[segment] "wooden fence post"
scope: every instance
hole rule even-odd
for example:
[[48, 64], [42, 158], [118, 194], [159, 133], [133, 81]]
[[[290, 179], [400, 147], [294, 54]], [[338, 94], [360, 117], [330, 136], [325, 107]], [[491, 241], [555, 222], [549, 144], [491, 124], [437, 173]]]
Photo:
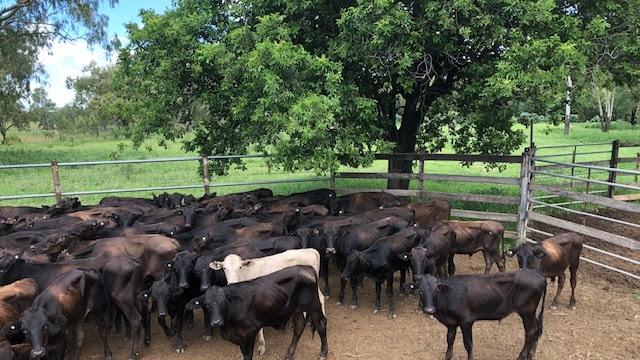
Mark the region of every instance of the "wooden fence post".
[[530, 185], [533, 173], [533, 162], [532, 158], [535, 154], [535, 147], [531, 147], [526, 149], [522, 156], [520, 180], [520, 185], [521, 187], [518, 214], [518, 218], [517, 229], [518, 237], [517, 244], [519, 245], [526, 242], [528, 215], [531, 204], [529, 197], [530, 193]]
[[329, 184], [330, 188], [331, 189], [335, 191], [336, 187], [336, 179], [335, 175], [336, 175], [335, 171], [331, 171], [330, 174]]
[[[636, 161], [636, 165], [635, 167], [636, 171], [640, 171], [640, 153], [637, 153]], [[635, 182], [637, 185], [639, 179], [638, 175], [635, 175]]]
[[207, 155], [203, 155], [202, 158], [203, 171], [204, 189], [206, 195], [210, 195], [210, 188], [209, 167], [209, 160]]
[[418, 189], [419, 191], [423, 191], [424, 189], [424, 174], [425, 162], [424, 157], [420, 157], [419, 162], [419, 172], [418, 185]]
[[[574, 145], [574, 147], [572, 155], [572, 159], [571, 176], [573, 177], [575, 173], [575, 167], [572, 165], [575, 164], [576, 160], [577, 145]], [[574, 188], [574, 179], [571, 179], [570, 185], [570, 189], [573, 190]]]
[[591, 173], [592, 169], [590, 168], [588, 168], [587, 181], [588, 179], [586, 186], [586, 193], [588, 194], [590, 190], [590, 187], [591, 181], [589, 181], [591, 178]]
[[56, 200], [56, 203], [60, 203], [62, 200], [62, 192], [59, 174], [58, 163], [58, 162], [54, 160], [55, 161], [51, 161], [51, 167], [54, 189], [55, 196]]
[[[612, 169], [616, 169], [618, 165], [619, 157], [620, 140], [616, 140], [612, 142], [612, 146], [611, 157], [609, 167]], [[612, 183], [616, 183], [617, 172], [613, 171], [609, 171], [608, 182]], [[615, 185], [609, 185], [607, 195], [610, 199], [615, 195]]]

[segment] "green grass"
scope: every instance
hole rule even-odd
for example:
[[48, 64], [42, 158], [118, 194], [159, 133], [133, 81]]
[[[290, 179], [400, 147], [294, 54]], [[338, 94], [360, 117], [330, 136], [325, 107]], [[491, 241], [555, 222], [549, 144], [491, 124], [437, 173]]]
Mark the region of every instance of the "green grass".
[[[76, 136], [63, 141], [56, 136], [41, 130], [12, 132], [11, 137], [20, 139], [19, 143], [0, 145], [0, 164], [47, 163], [54, 159], [60, 162], [77, 161], [127, 159], [140, 159], [164, 157], [195, 156], [195, 154], [186, 153], [178, 143], [168, 143], [166, 147], [159, 147], [155, 139], [150, 139], [138, 148], [133, 148], [127, 139], [118, 139], [108, 135], [99, 138]], [[202, 180], [198, 173], [198, 162], [185, 162], [111, 165], [79, 167], [61, 167], [60, 173], [63, 192], [162, 186], [202, 184]], [[601, 142], [610, 142], [616, 138], [626, 142], [640, 142], [640, 129], [613, 130], [606, 134], [585, 124], [573, 124], [571, 134], [566, 138], [562, 133], [562, 128], [539, 124], [535, 126], [534, 137], [537, 146]], [[52, 184], [50, 168], [0, 170], [0, 196], [52, 192]], [[234, 169], [226, 176], [213, 178], [211, 183], [244, 182], [315, 177], [315, 174], [307, 172], [294, 174], [270, 171], [262, 159], [247, 159], [246, 164], [247, 170]], [[486, 168], [485, 164], [479, 163], [466, 167], [457, 162], [427, 162], [425, 168], [427, 173], [519, 177], [519, 164], [511, 164], [500, 170]], [[490, 184], [425, 181], [425, 189], [432, 191], [517, 196], [519, 192], [518, 187]], [[327, 186], [328, 182], [306, 182], [302, 183], [264, 185], [281, 194]], [[384, 180], [337, 179], [337, 187], [382, 188], [386, 185]], [[508, 212], [515, 212], [515, 206], [454, 202], [454, 207], [463, 207], [467, 209]], [[4, 201], [0, 205], [36, 205], [53, 202], [51, 198]], [[376, 161], [371, 167], [364, 169], [352, 169], [344, 168], [340, 170], [386, 172], [387, 161]], [[256, 186], [215, 187], [212, 191], [226, 193], [247, 190]], [[608, 154], [578, 155], [577, 161], [604, 160], [609, 158]], [[89, 195], [80, 197], [84, 204], [96, 203], [103, 195]], [[640, 148], [624, 148], [620, 153], [621, 157], [635, 156]], [[567, 153], [572, 149], [539, 150], [540, 155]], [[583, 151], [610, 150], [610, 145], [579, 148]], [[202, 188], [182, 191], [196, 195], [202, 195]], [[560, 161], [570, 161], [571, 155], [552, 159]], [[130, 196], [150, 196], [150, 193], [129, 193]], [[520, 154], [527, 145], [523, 145], [515, 154]], [[412, 181], [411, 188], [417, 188], [417, 183]], [[627, 164], [623, 167], [633, 168], [635, 164]], [[444, 152], [452, 152], [450, 148]]]

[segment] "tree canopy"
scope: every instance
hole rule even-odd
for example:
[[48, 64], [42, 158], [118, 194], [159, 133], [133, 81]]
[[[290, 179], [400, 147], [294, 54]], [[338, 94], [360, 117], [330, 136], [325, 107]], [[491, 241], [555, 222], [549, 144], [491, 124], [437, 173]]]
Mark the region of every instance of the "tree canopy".
[[[183, 0], [166, 13], [142, 12], [142, 27], [128, 26], [130, 42], [120, 53], [119, 85], [130, 101], [135, 140], [140, 141], [153, 132], [170, 139], [184, 138], [187, 149], [209, 154], [225, 154], [257, 151], [271, 154], [274, 163], [288, 170], [309, 169], [324, 172], [335, 170], [341, 164], [356, 166], [371, 163], [373, 152], [392, 150], [396, 152], [440, 151], [449, 143], [457, 152], [510, 153], [521, 145], [524, 135], [513, 126], [524, 112], [546, 115], [562, 109], [566, 76], [585, 73], [595, 65], [620, 78], [638, 71], [635, 62], [639, 1], [467, 0], [437, 1], [402, 1], [396, 0], [346, 1], [247, 0], [242, 2]], [[411, 172], [411, 162], [390, 161], [390, 172]], [[624, 65], [604, 60], [608, 57], [626, 60]], [[620, 34], [612, 40], [604, 38], [610, 33]], [[407, 186], [397, 181], [391, 186]]]

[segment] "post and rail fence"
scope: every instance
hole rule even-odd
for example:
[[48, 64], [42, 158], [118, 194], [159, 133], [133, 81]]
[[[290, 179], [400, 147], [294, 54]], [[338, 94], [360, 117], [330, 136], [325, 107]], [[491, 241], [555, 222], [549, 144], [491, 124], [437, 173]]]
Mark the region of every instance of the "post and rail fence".
[[[639, 224], [595, 213], [585, 208], [578, 210], [576, 206], [594, 205], [599, 207], [636, 213], [640, 213], [640, 205], [633, 202], [640, 199], [640, 152], [634, 157], [620, 157], [620, 150], [640, 146], [636, 144], [616, 141], [612, 143], [598, 143], [527, 148], [521, 156], [413, 153], [377, 154], [375, 160], [403, 159], [417, 163], [417, 173], [361, 172], [346, 171], [332, 172], [327, 176], [321, 176], [274, 180], [226, 182], [212, 181], [210, 170], [211, 161], [234, 159], [266, 158], [266, 155], [230, 155], [148, 159], [78, 162], [57, 162], [33, 164], [0, 165], [0, 170], [39, 168], [50, 168], [53, 182], [53, 192], [41, 194], [17, 194], [0, 196], [0, 201], [54, 197], [58, 202], [65, 196], [78, 196], [104, 194], [196, 189], [203, 189], [205, 194], [210, 194], [212, 188], [310, 182], [324, 182], [341, 195], [361, 191], [383, 191], [394, 195], [446, 200], [461, 203], [488, 203], [517, 208], [517, 212], [493, 212], [453, 207], [451, 215], [460, 218], [492, 220], [514, 224], [516, 231], [505, 231], [505, 237], [516, 240], [518, 244], [534, 240], [532, 234], [552, 236], [551, 228], [576, 232], [601, 241], [634, 251], [640, 251], [640, 241], [626, 236], [566, 220], [555, 215], [562, 211], [587, 218], [592, 218], [635, 229], [640, 228]], [[60, 179], [61, 169], [71, 167], [170, 162], [181, 162], [196, 161], [202, 166], [203, 183], [197, 184], [65, 192]], [[471, 163], [478, 162], [520, 167], [519, 177], [448, 174], [427, 171], [429, 162], [454, 162]], [[425, 181], [448, 183], [473, 183], [510, 187], [512, 196], [438, 191], [428, 190]], [[337, 179], [402, 179], [416, 182], [415, 190], [356, 188], [338, 187]], [[636, 267], [630, 271], [583, 256], [584, 261], [624, 275], [640, 281], [640, 261], [590, 245], [584, 247], [599, 255], [619, 260]], [[608, 154], [607, 159], [586, 161], [578, 161], [578, 156]], [[578, 151], [593, 146], [611, 146], [608, 150], [589, 151]], [[550, 149], [560, 150], [570, 148], [570, 153], [543, 154]], [[621, 169], [620, 164], [635, 164], [635, 169]], [[616, 189], [623, 189], [628, 193], [616, 195]], [[587, 170], [585, 179], [577, 172]], [[597, 173], [606, 175], [604, 179], [597, 179]], [[570, 157], [567, 161], [555, 160], [562, 157]], [[630, 176], [634, 181], [621, 182]], [[545, 229], [540, 229], [538, 224], [546, 225]], [[559, 198], [560, 202], [550, 202]], [[552, 209], [551, 213], [542, 211]]]

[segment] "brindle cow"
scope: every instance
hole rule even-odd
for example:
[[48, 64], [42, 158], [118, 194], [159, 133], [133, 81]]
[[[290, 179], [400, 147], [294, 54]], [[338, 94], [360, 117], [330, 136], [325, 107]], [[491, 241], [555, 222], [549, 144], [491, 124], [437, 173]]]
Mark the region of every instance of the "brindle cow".
[[535, 269], [540, 271], [545, 277], [553, 279], [558, 277], [558, 286], [557, 291], [551, 306], [557, 306], [559, 298], [565, 282], [565, 272], [568, 266], [570, 273], [570, 280], [572, 291], [569, 306], [574, 309], [576, 304], [575, 293], [575, 288], [577, 284], [577, 275], [584, 236], [574, 233], [563, 233], [542, 241], [537, 244], [522, 244], [516, 248], [515, 252], [509, 251], [507, 254], [511, 256], [517, 255], [519, 266], [525, 269]]
[[504, 229], [501, 223], [493, 221], [449, 221], [445, 223], [451, 227], [456, 234], [456, 239], [455, 244], [449, 257], [449, 275], [455, 275], [454, 254], [466, 254], [471, 255], [479, 251], [483, 252], [485, 263], [485, 273], [489, 273], [495, 261], [501, 273], [505, 271], [504, 258], [501, 254], [501, 244], [504, 234]]

